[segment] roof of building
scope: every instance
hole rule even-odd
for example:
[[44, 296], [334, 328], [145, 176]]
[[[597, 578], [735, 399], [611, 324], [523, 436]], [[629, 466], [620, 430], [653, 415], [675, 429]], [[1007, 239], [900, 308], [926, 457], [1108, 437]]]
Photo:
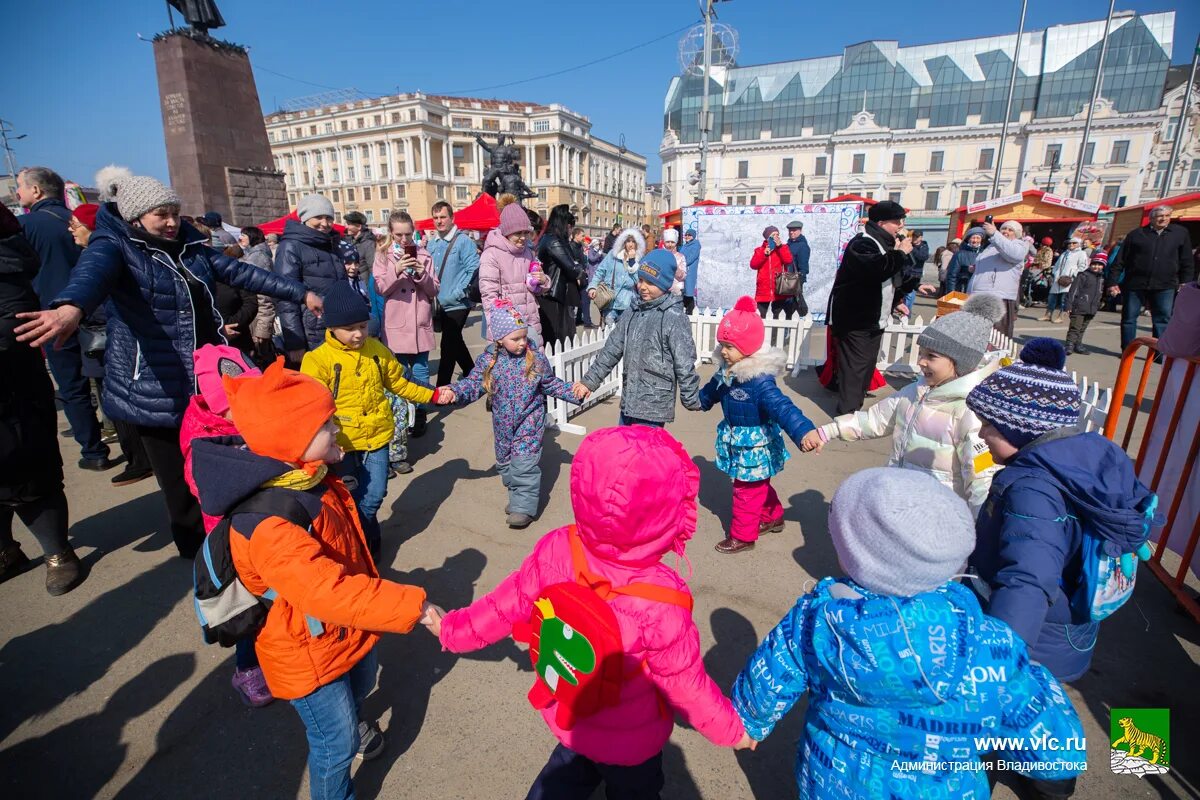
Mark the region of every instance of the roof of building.
[[[428, 101], [466, 110], [504, 111], [503, 106], [507, 106], [508, 111], [524, 111], [528, 109], [534, 113], [549, 111], [551, 106], [539, 103], [516, 100], [490, 99], [443, 95], [433, 95], [416, 92], [374, 97], [358, 96], [339, 102], [330, 102], [330, 92], [290, 101], [290, 107], [265, 115], [268, 122], [274, 122], [285, 115], [302, 112], [332, 113], [339, 111], [361, 110], [394, 102]], [[576, 113], [564, 108], [569, 113]], [[308, 106], [306, 100], [312, 103]]]
[[1174, 65], [1169, 67], [1166, 74], [1164, 89], [1164, 95], [1168, 93], [1175, 88], [1186, 83], [1189, 78], [1189, 74], [1191, 70], [1191, 64], [1186, 65]]

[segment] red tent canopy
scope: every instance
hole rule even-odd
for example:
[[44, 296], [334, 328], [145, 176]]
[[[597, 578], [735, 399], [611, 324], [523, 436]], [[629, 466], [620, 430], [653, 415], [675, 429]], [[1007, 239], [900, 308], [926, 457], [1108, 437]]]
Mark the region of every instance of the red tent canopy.
[[[455, 212], [453, 221], [458, 228], [464, 230], [488, 231], [499, 226], [499, 213], [497, 209], [496, 200], [490, 195], [484, 193], [469, 205]], [[434, 230], [434, 225], [431, 217], [415, 221], [415, 227], [419, 230]]]
[[[283, 217], [257, 225], [264, 235], [275, 234], [282, 234], [289, 219], [299, 220], [298, 213], [294, 211]], [[343, 225], [335, 223], [333, 227], [337, 231], [339, 235], [344, 235], [346, 229]]]
[[845, 194], [830, 198], [824, 202], [828, 203], [839, 202], [861, 202], [868, 206], [872, 206], [880, 201], [854, 194]]

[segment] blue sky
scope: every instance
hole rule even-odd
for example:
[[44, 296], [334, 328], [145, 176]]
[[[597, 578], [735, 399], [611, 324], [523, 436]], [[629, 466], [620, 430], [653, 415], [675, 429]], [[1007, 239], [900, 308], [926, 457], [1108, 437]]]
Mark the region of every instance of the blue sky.
[[[356, 88], [372, 95], [417, 89], [432, 93], [456, 93], [518, 81], [571, 67], [665, 36], [620, 57], [556, 76], [472, 94], [478, 96], [563, 104], [592, 118], [594, 134], [613, 141], [624, 132], [628, 147], [650, 158], [652, 180], [658, 180], [663, 99], [669, 80], [679, 72], [676, 30], [701, 17], [696, 0], [588, 3], [529, 0], [511, 4], [462, 0], [452, 3], [319, 3], [308, 0], [217, 0], [228, 25], [216, 34], [249, 47], [264, 111], [274, 110], [278, 102], [335, 88]], [[166, 180], [167, 172], [152, 46], [140, 40], [168, 27], [164, 0], [65, 0], [25, 3], [3, 0], [5, 27], [10, 32], [8, 78], [0, 88], [0, 116], [28, 137], [14, 144], [19, 165], [45, 164], [86, 185], [98, 168], [112, 161]], [[720, 19], [736, 28], [740, 36], [739, 64], [751, 64], [836, 54], [845, 45], [870, 39], [896, 39], [906, 45], [1015, 32], [1020, 0], [992, 0], [983, 4], [930, 0], [902, 3], [862, 0], [853, 6], [792, 0], [734, 0], [718, 5]], [[1189, 62], [1200, 26], [1200, 2], [1121, 0], [1117, 7], [1145, 13], [1176, 9], [1173, 63]], [[1103, 0], [1031, 0], [1027, 28], [1102, 18], [1108, 10]]]

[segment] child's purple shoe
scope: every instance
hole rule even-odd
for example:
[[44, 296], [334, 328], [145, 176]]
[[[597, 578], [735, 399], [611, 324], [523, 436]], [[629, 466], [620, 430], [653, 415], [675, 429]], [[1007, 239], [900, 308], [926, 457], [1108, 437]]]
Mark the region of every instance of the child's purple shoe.
[[268, 688], [261, 667], [254, 667], [247, 670], [235, 670], [231, 683], [245, 704], [255, 708], [260, 708], [270, 704], [275, 699]]

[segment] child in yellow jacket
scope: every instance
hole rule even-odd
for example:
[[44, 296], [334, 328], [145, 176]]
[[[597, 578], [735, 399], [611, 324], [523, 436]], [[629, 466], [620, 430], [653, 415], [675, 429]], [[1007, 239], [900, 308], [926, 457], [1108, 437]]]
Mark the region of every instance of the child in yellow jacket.
[[403, 367], [383, 343], [366, 333], [370, 310], [366, 302], [347, 282], [337, 282], [324, 298], [325, 343], [304, 355], [301, 370], [330, 388], [336, 405], [335, 417], [340, 426], [338, 441], [346, 456], [337, 469], [357, 505], [372, 557], [378, 560], [381, 547], [381, 531], [376, 516], [386, 494], [389, 465], [388, 449], [394, 429], [391, 405], [384, 389], [415, 404], [451, 402], [453, 395], [405, 380]]

